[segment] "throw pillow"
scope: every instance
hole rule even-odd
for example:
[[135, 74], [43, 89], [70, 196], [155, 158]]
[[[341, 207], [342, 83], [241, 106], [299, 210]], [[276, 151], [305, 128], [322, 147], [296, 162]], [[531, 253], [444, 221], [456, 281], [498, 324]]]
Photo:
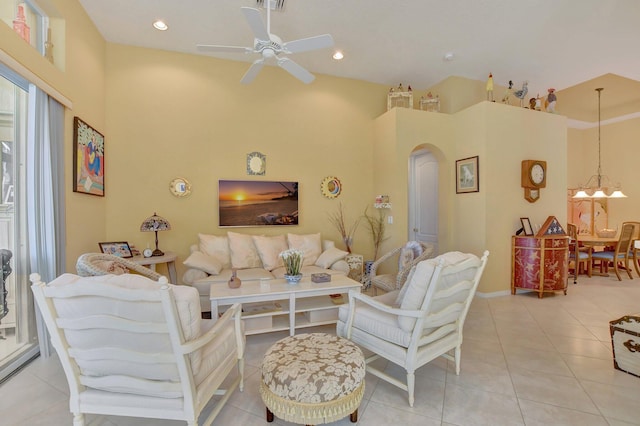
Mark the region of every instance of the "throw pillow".
[[279, 256], [280, 253], [288, 249], [287, 242], [284, 235], [279, 235], [277, 236], [253, 236], [253, 241], [257, 250], [263, 265], [266, 270], [271, 271], [279, 267], [283, 266], [282, 260]]
[[222, 265], [220, 261], [214, 257], [199, 251], [196, 251], [189, 256], [183, 263], [186, 266], [204, 271], [211, 275], [215, 275], [219, 274], [222, 269]]
[[228, 232], [229, 247], [231, 254], [231, 266], [236, 269], [261, 268], [262, 264], [261, 260], [251, 235]]
[[331, 267], [336, 261], [344, 259], [349, 253], [334, 247], [324, 251], [318, 258], [315, 263], [316, 266], [327, 269]]
[[288, 242], [289, 248], [293, 248], [298, 249], [304, 252], [303, 266], [313, 266], [322, 252], [322, 242], [320, 233], [301, 235], [288, 233]]
[[231, 268], [231, 262], [228, 237], [224, 236], [219, 236], [204, 234], [198, 234], [199, 240], [199, 247], [200, 251], [217, 259], [221, 264], [223, 269], [227, 269]]

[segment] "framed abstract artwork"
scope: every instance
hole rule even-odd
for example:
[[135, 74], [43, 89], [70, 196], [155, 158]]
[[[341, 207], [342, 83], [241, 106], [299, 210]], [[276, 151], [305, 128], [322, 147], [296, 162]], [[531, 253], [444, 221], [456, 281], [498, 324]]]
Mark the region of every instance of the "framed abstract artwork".
[[462, 193], [479, 192], [479, 171], [478, 156], [474, 156], [456, 161], [456, 193]]
[[104, 172], [105, 168], [104, 159], [104, 136], [86, 123], [78, 117], [74, 117], [73, 156], [73, 191], [98, 196], [104, 196]]
[[218, 197], [219, 207], [219, 227], [234, 227], [298, 225], [298, 182], [284, 181], [253, 181], [231, 180], [220, 180]]

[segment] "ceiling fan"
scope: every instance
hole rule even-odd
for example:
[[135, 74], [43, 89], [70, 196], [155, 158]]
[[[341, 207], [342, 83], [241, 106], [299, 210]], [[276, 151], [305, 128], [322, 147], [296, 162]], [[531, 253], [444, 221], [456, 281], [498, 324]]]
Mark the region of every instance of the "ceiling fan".
[[286, 71], [306, 84], [312, 82], [315, 78], [311, 73], [285, 55], [330, 47], [334, 45], [332, 36], [327, 34], [283, 43], [281, 39], [270, 32], [270, 7], [267, 7], [267, 22], [265, 26], [259, 10], [248, 7], [240, 7], [254, 35], [254, 47], [248, 47], [198, 44], [197, 48], [203, 51], [233, 53], [251, 53], [260, 54], [262, 58], [256, 59], [241, 79], [241, 83], [248, 84], [252, 82], [267, 61], [275, 63]]

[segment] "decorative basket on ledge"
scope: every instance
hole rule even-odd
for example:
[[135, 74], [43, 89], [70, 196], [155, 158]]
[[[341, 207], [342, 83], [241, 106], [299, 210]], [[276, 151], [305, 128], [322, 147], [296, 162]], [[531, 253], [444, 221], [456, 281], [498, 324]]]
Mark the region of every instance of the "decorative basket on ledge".
[[596, 231], [597, 236], [601, 238], [613, 238], [616, 236], [617, 230], [615, 229], [601, 229], [603, 230]]

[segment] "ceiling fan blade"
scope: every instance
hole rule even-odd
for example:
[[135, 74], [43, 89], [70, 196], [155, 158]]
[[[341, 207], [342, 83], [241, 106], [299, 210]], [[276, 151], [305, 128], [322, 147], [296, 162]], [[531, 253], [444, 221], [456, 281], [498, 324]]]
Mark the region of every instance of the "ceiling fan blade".
[[295, 62], [288, 58], [278, 58], [277, 64], [288, 72], [292, 75], [300, 80], [306, 84], [311, 83], [316, 77], [310, 73], [304, 68]]
[[256, 9], [248, 7], [241, 7], [247, 21], [255, 37], [260, 40], [266, 41], [270, 40], [269, 33], [263, 21], [260, 11]]
[[199, 44], [195, 46], [201, 51], [217, 52], [240, 53], [254, 53], [254, 48], [235, 46], [211, 45], [205, 45]]
[[331, 47], [334, 45], [334, 40], [330, 34], [326, 34], [322, 35], [308, 38], [290, 41], [283, 44], [283, 48], [286, 53], [295, 53]]
[[264, 59], [259, 59], [253, 62], [253, 63], [244, 75], [241, 80], [241, 84], [248, 84], [252, 82], [263, 67], [264, 65]]

